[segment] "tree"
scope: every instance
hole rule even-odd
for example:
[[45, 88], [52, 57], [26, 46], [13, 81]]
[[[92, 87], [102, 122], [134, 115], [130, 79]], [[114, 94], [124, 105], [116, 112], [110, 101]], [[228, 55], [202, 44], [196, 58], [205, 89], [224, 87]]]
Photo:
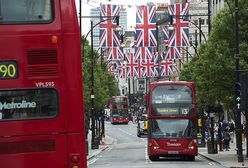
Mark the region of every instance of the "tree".
[[[94, 87], [95, 105], [95, 109], [98, 110], [102, 109], [108, 102], [112, 97], [113, 96], [118, 94], [118, 89], [114, 81], [115, 81], [115, 77], [107, 71], [107, 65], [105, 62], [101, 65], [96, 62], [97, 58], [101, 55], [94, 50], [94, 80]], [[84, 101], [85, 109], [86, 113], [91, 111], [91, 91], [92, 87], [91, 80], [91, 63], [90, 46], [88, 41], [86, 40], [84, 44], [85, 44], [85, 46], [81, 48], [85, 50], [82, 51], [83, 63], [83, 81], [84, 87]], [[84, 37], [81, 38], [84, 39]]]
[[[217, 15], [213, 20], [212, 25], [213, 28], [210, 34], [208, 41], [204, 44], [201, 45], [198, 49], [198, 55], [193, 58], [191, 62], [186, 65], [182, 71], [180, 78], [180, 80], [184, 80], [193, 81], [196, 83], [197, 94], [197, 98], [198, 108], [202, 107], [202, 105], [209, 106], [216, 106], [220, 103], [227, 109], [233, 109], [234, 95], [235, 71], [235, 60], [234, 56], [235, 50], [235, 34], [233, 15], [233, 11], [229, 11], [234, 8], [233, 1], [230, 4], [230, 9], [227, 7], [219, 13]], [[247, 11], [248, 7], [248, 2], [244, 0], [240, 0], [239, 16], [240, 32], [240, 61], [241, 69], [246, 69], [248, 61], [248, 49], [247, 45], [248, 37]]]

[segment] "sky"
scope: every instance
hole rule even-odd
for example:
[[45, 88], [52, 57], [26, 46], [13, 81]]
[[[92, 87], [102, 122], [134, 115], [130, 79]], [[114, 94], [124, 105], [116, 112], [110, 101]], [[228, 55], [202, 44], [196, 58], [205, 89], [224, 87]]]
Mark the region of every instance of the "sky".
[[[101, 2], [102, 3], [107, 4], [124, 5], [127, 10], [127, 28], [128, 30], [132, 30], [131, 26], [132, 27], [135, 26], [136, 18], [136, 10], [135, 6], [140, 5], [144, 5], [149, 2], [158, 3], [169, 3], [170, 0], [110, 0], [112, 1], [106, 0], [81, 0], [82, 16], [90, 16], [90, 9], [92, 8], [99, 7]], [[87, 34], [87, 33], [90, 29], [90, 19], [88, 18], [82, 18], [82, 34]], [[79, 12], [79, 4], [80, 0], [75, 0], [77, 6], [78, 14]], [[88, 1], [90, 2], [87, 2]], [[131, 7], [128, 7], [129, 6]]]

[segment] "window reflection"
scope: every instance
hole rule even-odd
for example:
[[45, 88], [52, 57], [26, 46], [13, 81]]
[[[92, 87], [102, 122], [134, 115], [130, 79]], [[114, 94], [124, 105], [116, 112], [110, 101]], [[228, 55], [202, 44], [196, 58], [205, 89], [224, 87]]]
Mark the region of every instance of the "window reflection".
[[196, 136], [196, 123], [194, 120], [188, 119], [151, 119], [149, 122], [149, 126], [150, 130], [151, 138], [191, 138]]
[[29, 119], [46, 118], [55, 117], [58, 113], [59, 106], [58, 103], [58, 95], [56, 90], [51, 88], [48, 88], [44, 89], [36, 89], [14, 90], [0, 90], [0, 121], [9, 120], [22, 120]]
[[1, 15], [0, 23], [8, 23], [27, 22], [38, 22], [51, 21], [52, 19], [52, 5], [51, 0], [0, 0], [0, 17]]

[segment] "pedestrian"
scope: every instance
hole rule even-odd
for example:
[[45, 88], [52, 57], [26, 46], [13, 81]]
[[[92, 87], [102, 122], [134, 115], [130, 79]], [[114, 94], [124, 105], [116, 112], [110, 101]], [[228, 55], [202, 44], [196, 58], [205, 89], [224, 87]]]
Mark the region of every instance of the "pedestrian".
[[228, 129], [225, 129], [223, 134], [224, 144], [224, 149], [227, 151], [229, 151], [230, 135]]

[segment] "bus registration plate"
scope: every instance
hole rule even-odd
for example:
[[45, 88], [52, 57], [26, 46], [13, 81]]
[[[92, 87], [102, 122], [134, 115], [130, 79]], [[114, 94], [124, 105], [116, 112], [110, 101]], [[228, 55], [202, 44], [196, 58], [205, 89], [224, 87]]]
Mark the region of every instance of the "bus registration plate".
[[179, 151], [168, 151], [168, 154], [179, 154]]

